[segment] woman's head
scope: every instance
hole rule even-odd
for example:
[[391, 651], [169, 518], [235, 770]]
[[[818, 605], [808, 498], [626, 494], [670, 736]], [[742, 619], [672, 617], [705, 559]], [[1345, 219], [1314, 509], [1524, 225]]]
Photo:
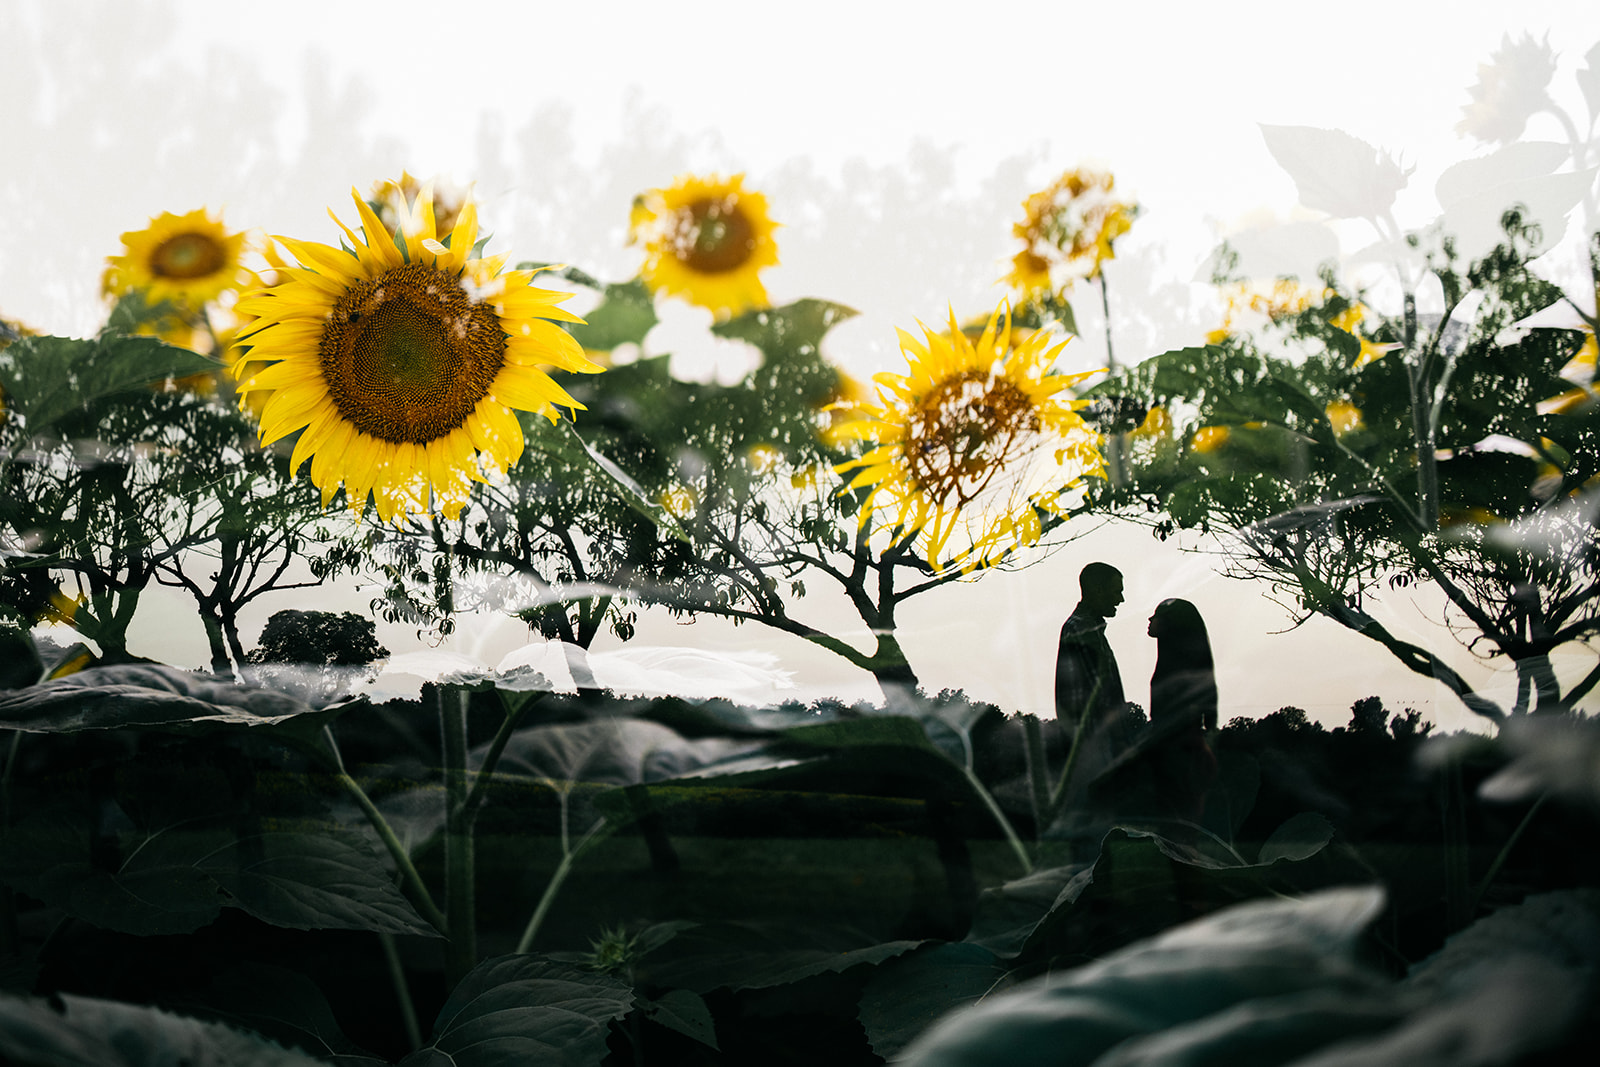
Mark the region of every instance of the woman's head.
[[1157, 639], [1195, 637], [1205, 640], [1207, 636], [1205, 624], [1196, 607], [1189, 601], [1177, 598], [1170, 598], [1159, 603], [1149, 620], [1148, 635]]

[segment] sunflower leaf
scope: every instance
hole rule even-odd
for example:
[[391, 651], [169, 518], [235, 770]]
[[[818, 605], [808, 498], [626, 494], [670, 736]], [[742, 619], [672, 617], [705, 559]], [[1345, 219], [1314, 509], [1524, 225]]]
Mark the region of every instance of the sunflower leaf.
[[563, 324], [586, 350], [609, 351], [624, 343], [641, 344], [646, 334], [658, 323], [651, 293], [639, 279], [605, 286], [602, 302], [587, 314], [583, 324]]
[[157, 664], [126, 664], [92, 668], [26, 688], [0, 693], [0, 726], [31, 733], [71, 733], [85, 730], [138, 728], [172, 730], [273, 726], [311, 726], [310, 731], [291, 728], [287, 731], [303, 738], [316, 733], [329, 721], [326, 715], [289, 696], [271, 690], [234, 684]]
[[1343, 131], [1304, 126], [1260, 125], [1269, 152], [1294, 181], [1302, 204], [1309, 209], [1325, 211], [1339, 218], [1371, 218], [1383, 215], [1393, 204], [1396, 194], [1407, 184], [1408, 174], [1389, 154]]
[[562, 1067], [599, 1063], [607, 1054], [606, 1040], [610, 1022], [627, 1014], [634, 1001], [633, 990], [613, 977], [529, 955], [509, 955], [486, 960], [461, 980], [436, 1018], [433, 1043], [402, 1061], [402, 1067], [473, 1067], [519, 1063], [536, 1063]]
[[102, 1067], [138, 1067], [182, 1063], [194, 1067], [313, 1067], [322, 1062], [297, 1050], [286, 1049], [258, 1035], [234, 1029], [224, 1024], [183, 1017], [155, 1008], [71, 995], [52, 996], [49, 1000], [14, 997], [0, 993], [0, 1058], [6, 1062], [34, 1064], [96, 1064]]
[[148, 337], [134, 337], [111, 334], [90, 340], [48, 336], [26, 337], [0, 352], [0, 386], [4, 389], [7, 408], [22, 415], [31, 434], [41, 433], [63, 416], [106, 396], [150, 386], [168, 379], [214, 371], [219, 365], [209, 357]]
[[239, 840], [233, 848], [218, 850], [199, 865], [229, 896], [233, 905], [272, 925], [295, 929], [350, 929], [432, 937], [437, 935], [402, 896], [378, 856], [357, 836], [327, 832], [265, 832]]

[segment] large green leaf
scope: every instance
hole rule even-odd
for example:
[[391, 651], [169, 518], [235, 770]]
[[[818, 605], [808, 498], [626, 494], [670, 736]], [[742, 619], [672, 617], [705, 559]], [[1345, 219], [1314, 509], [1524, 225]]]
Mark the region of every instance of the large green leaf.
[[[516, 773], [565, 782], [583, 782], [630, 785], [676, 777], [761, 752], [765, 741], [711, 737], [688, 739], [666, 726], [644, 719], [613, 717], [578, 723], [533, 727], [517, 731], [506, 744], [497, 772]], [[487, 746], [472, 754], [474, 762], [481, 762]]]
[[[1384, 990], [1353, 991], [1315, 989], [1247, 1000], [1217, 1013], [1142, 1036], [1126, 1039], [1094, 1062], [1096, 1067], [1168, 1067], [1204, 1064], [1265, 1067], [1296, 1062], [1327, 1047], [1391, 1028], [1405, 1013], [1407, 1006]], [[1394, 1061], [1393, 1067], [1416, 1067], [1413, 1060]], [[1361, 1064], [1372, 1067], [1383, 1061], [1362, 1059]]]
[[230, 903], [272, 925], [297, 929], [352, 929], [394, 934], [438, 936], [398, 891], [384, 861], [359, 836], [330, 830], [321, 832], [274, 831], [249, 836], [205, 858], [199, 866], [230, 896]]
[[917, 947], [921, 941], [904, 940], [873, 944], [853, 929], [825, 924], [775, 921], [744, 921], [701, 924], [675, 932], [675, 936], [641, 958], [638, 967], [639, 981], [701, 993], [720, 988], [749, 989], [781, 986], [820, 974], [838, 972], [863, 964], [877, 964]]
[[1258, 862], [1264, 865], [1284, 860], [1291, 861], [1308, 859], [1327, 845], [1334, 835], [1334, 828], [1325, 816], [1314, 812], [1303, 812], [1288, 819], [1275, 830], [1261, 847]]
[[208, 357], [147, 337], [112, 335], [91, 339], [78, 339], [49, 336], [27, 337], [0, 351], [0, 385], [5, 391], [7, 407], [24, 416], [29, 433], [39, 434], [62, 416], [103, 397], [178, 377], [215, 371], [219, 365]]
[[105, 928], [138, 935], [188, 933], [214, 920], [224, 903], [217, 886], [198, 866], [232, 837], [205, 816], [127, 836], [114, 870], [95, 863], [88, 823], [79, 813], [52, 808], [30, 814], [0, 838], [0, 874], [9, 885], [83, 920]]
[[713, 1049], [718, 1049], [714, 1019], [703, 999], [697, 994], [681, 989], [673, 989], [653, 999], [638, 1001], [646, 1018], [693, 1039]]
[[1251, 902], [1175, 928], [1075, 970], [1032, 981], [944, 1019], [906, 1050], [900, 1061], [925, 1067], [1004, 1063], [1009, 1067], [1090, 1065], [1119, 1043], [1221, 1013], [1249, 1000], [1314, 991], [1344, 992], [1361, 1000], [1386, 988], [1386, 980], [1355, 963], [1358, 942], [1384, 905], [1383, 893], [1374, 887], [1325, 891], [1306, 898]]
[[893, 1057], [928, 1027], [932, 1020], [985, 996], [1006, 974], [993, 953], [972, 943], [926, 945], [902, 956], [887, 961], [874, 970], [861, 996], [859, 1018], [874, 1052], [885, 1058]]
[[212, 981], [201, 997], [168, 1006], [179, 1011], [251, 1030], [288, 1047], [298, 1048], [340, 1067], [361, 1067], [385, 1063], [370, 1056], [345, 1035], [319, 986], [308, 976], [284, 968], [247, 961], [224, 972]]
[[[1212, 853], [1139, 829], [1118, 826], [1107, 833], [1093, 867], [1069, 880], [1047, 916], [1038, 922], [1019, 953], [1019, 960], [1038, 966], [1086, 960], [1178, 923], [1190, 915], [1219, 909], [1247, 899], [1296, 889], [1296, 863], [1318, 853], [1327, 839], [1319, 840], [1322, 823], [1289, 821], [1292, 825], [1263, 863], [1225, 862]], [[1312, 878], [1315, 888], [1330, 884], [1320, 870]], [[1201, 835], [1196, 843], [1210, 843]]]
[[586, 350], [609, 351], [624, 343], [639, 344], [658, 321], [653, 302], [653, 297], [640, 278], [625, 282], [606, 285], [602, 302], [585, 315], [584, 324], [568, 324], [566, 328]]
[[980, 894], [976, 912], [966, 940], [1002, 957], [1016, 956], [1041, 921], [1076, 880], [1087, 883], [1092, 869], [1092, 864], [1081, 863], [1037, 870], [1022, 878], [983, 890]]
[[317, 711], [287, 695], [272, 690], [239, 685], [157, 664], [127, 664], [92, 668], [58, 679], [22, 689], [0, 692], [0, 727], [35, 733], [70, 733], [85, 730], [122, 729], [207, 730], [247, 727], [277, 727], [284, 736], [309, 741], [344, 708], [338, 705]]
[[278, 1067], [313, 1067], [325, 1063], [297, 1051], [286, 1049], [254, 1034], [239, 1031], [223, 1024], [179, 1016], [154, 1008], [63, 994], [48, 1001], [0, 995], [0, 1061], [30, 1067]]
[[545, 1067], [593, 1067], [607, 1055], [606, 1036], [610, 1022], [627, 1014], [634, 1002], [633, 990], [616, 978], [528, 954], [492, 958], [480, 964], [457, 985], [436, 1019], [432, 1044], [401, 1061], [401, 1067], [517, 1067], [535, 1063]]
[[715, 335], [747, 341], [769, 354], [784, 352], [806, 355], [814, 354], [824, 334], [835, 325], [859, 313], [853, 309], [829, 301], [807, 298], [783, 307], [753, 310], [711, 328]]
[[223, 906], [235, 906], [270, 924], [297, 929], [353, 929], [436, 937], [395, 887], [384, 862], [359, 836], [335, 830], [274, 831], [238, 837], [233, 828], [232, 798], [224, 786], [202, 774], [197, 781], [178, 780], [161, 793], [148, 781], [132, 783], [118, 806], [99, 818], [123, 827], [111, 838], [97, 843], [91, 836], [92, 815], [65, 802], [30, 813], [0, 838], [0, 876], [11, 886], [97, 926], [138, 935], [188, 933], [213, 921]]

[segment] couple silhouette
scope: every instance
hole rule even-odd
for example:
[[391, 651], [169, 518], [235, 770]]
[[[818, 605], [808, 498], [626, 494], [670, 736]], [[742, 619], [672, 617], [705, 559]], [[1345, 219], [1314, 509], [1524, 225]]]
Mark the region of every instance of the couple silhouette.
[[[1157, 662], [1150, 682], [1149, 727], [1142, 727], [1142, 717], [1126, 698], [1116, 659], [1105, 634], [1106, 624], [1125, 600], [1123, 574], [1108, 564], [1093, 561], [1079, 573], [1081, 599], [1061, 629], [1056, 665], [1055, 702], [1058, 723], [1076, 739], [1095, 738], [1102, 753], [1100, 773], [1125, 781], [1146, 777], [1157, 814], [1198, 823], [1204, 810], [1206, 794], [1217, 774], [1217, 762], [1206, 735], [1217, 728], [1218, 701], [1213, 660], [1205, 623], [1192, 602], [1175, 598], [1162, 601], [1150, 616], [1148, 634], [1157, 641]], [[1130, 767], [1142, 769], [1143, 776], [1128, 773]]]

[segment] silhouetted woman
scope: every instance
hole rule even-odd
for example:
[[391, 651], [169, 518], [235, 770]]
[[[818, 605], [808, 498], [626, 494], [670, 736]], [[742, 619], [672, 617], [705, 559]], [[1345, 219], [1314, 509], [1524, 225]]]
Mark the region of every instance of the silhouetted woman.
[[1157, 640], [1157, 661], [1151, 680], [1150, 721], [1152, 743], [1150, 752], [1159, 798], [1170, 815], [1198, 823], [1204, 808], [1206, 793], [1217, 775], [1217, 761], [1206, 740], [1206, 733], [1217, 726], [1218, 702], [1213, 660], [1205, 625], [1195, 605], [1184, 599], [1168, 599], [1159, 604], [1149, 620], [1148, 634]]

